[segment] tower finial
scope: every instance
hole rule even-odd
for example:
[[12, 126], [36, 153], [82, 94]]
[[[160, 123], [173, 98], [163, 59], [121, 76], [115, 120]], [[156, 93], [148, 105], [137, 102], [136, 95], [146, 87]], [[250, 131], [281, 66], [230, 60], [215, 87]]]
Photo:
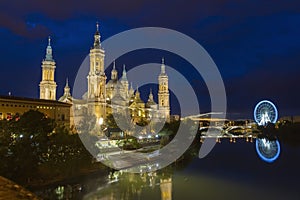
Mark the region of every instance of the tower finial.
[[99, 22], [97, 20], [96, 25], [96, 31], [99, 32]]
[[152, 88], [150, 88], [150, 92], [148, 98], [148, 102], [153, 102], [154, 101], [153, 98]]
[[127, 79], [127, 75], [125, 65], [124, 63], [123, 66], [122, 79], [124, 81], [129, 81]]
[[60, 98], [60, 99], [64, 97], [65, 98], [71, 97], [70, 89], [68, 81], [68, 76], [66, 79], [66, 84], [64, 88], [64, 93], [63, 97]]
[[67, 76], [66, 81], [66, 87], [69, 87], [68, 78]]
[[138, 85], [137, 84], [137, 88], [135, 93], [136, 97], [140, 98], [140, 94]]
[[113, 64], [113, 68], [111, 72], [111, 79], [113, 80], [117, 80], [118, 78], [118, 74], [117, 76], [118, 73], [116, 69], [116, 68], [115, 64], [116, 66], [115, 61], [114, 59]]
[[48, 61], [53, 61], [52, 51], [51, 42], [51, 38], [52, 37], [48, 36], [48, 45], [46, 49], [46, 55], [45, 60]]
[[165, 64], [164, 57], [162, 57], [162, 61], [161, 70], [161, 74], [165, 74]]
[[48, 46], [51, 46], [51, 38], [52, 37], [48, 36]]
[[96, 49], [95, 48], [99, 49], [101, 46], [100, 41], [100, 36], [101, 38], [100, 34], [99, 29], [99, 24], [100, 23], [96, 22], [96, 31], [94, 35], [94, 47], [92, 48]]

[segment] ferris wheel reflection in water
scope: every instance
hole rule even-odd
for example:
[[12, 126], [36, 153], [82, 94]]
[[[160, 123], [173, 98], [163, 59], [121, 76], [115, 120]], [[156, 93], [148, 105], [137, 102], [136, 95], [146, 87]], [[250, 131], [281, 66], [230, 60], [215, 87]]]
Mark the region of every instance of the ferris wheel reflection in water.
[[[254, 112], [254, 118], [256, 123], [260, 126], [265, 126], [269, 123], [276, 123], [278, 118], [278, 112], [276, 107], [272, 102], [267, 100], [263, 100], [258, 103], [255, 107]], [[270, 140], [267, 138], [257, 138], [256, 141], [256, 150], [258, 155], [262, 160], [266, 162], [271, 163], [278, 159], [278, 158], [280, 154], [280, 144], [278, 140]]]

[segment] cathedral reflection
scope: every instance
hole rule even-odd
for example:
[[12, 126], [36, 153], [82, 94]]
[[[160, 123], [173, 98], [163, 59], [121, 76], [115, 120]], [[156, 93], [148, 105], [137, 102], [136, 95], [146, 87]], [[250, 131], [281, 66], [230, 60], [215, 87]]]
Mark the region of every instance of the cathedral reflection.
[[108, 199], [112, 200], [119, 199], [127, 200], [132, 199], [141, 199], [146, 194], [152, 194], [154, 199], [171, 200], [172, 198], [172, 171], [166, 170], [164, 171], [135, 174], [133, 173], [128, 173], [120, 171], [111, 171], [108, 176], [108, 182], [106, 187], [100, 189], [96, 192], [85, 196], [85, 199]]

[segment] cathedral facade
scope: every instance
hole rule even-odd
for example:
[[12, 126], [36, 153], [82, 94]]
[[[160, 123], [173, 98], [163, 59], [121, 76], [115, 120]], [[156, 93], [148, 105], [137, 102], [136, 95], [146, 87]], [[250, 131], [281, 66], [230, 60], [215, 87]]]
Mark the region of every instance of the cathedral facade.
[[[116, 68], [116, 64], [114, 61], [110, 79], [107, 78], [104, 67], [105, 53], [104, 49], [101, 46], [99, 27], [97, 23], [94, 38], [94, 42], [89, 54], [90, 61], [89, 66], [89, 72], [87, 76], [87, 81], [88, 85], [87, 92], [83, 95], [82, 99], [76, 99], [71, 96], [70, 88], [67, 80], [63, 95], [57, 101], [68, 103], [72, 105], [70, 117], [73, 118], [75, 112], [77, 117], [80, 112], [87, 112], [95, 116], [98, 123], [103, 124], [108, 115], [112, 114], [112, 109], [117, 108], [117, 112], [128, 110], [132, 119], [132, 122], [137, 123], [144, 120], [148, 121], [152, 119], [159, 119], [163, 118], [168, 121], [170, 120], [170, 106], [168, 84], [168, 77], [165, 68], [164, 59], [162, 59], [161, 70], [160, 74], [158, 76], [158, 103], [155, 102], [153, 97], [152, 90], [150, 90], [148, 100], [147, 102], [143, 102], [140, 97], [140, 93], [138, 89], [134, 90], [130, 85], [127, 78], [125, 65], [123, 65], [122, 74], [121, 78], [118, 78], [118, 72]], [[42, 63], [42, 79], [39, 86], [40, 88], [40, 99], [56, 100], [56, 89], [57, 85], [55, 81], [55, 74], [56, 64], [53, 58], [50, 38], [49, 38], [46, 50], [46, 56]], [[74, 119], [70, 119], [70, 121], [74, 121]]]

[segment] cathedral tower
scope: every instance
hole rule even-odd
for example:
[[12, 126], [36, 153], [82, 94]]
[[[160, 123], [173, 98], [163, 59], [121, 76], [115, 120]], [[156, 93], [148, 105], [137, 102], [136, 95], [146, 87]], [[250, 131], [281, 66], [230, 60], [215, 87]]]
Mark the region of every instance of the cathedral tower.
[[125, 68], [125, 63], [123, 66], [123, 70], [121, 79], [121, 83], [123, 87], [122, 94], [122, 95], [124, 99], [128, 99], [129, 97], [129, 93], [128, 89], [129, 87], [129, 83], [127, 77], [126, 69]]
[[46, 51], [46, 55], [45, 59], [42, 62], [42, 79], [39, 85], [40, 89], [40, 99], [55, 100], [56, 100], [56, 89], [57, 85], [55, 81], [54, 80], [55, 76], [55, 72], [56, 64], [54, 60], [52, 54], [51, 39], [49, 36], [48, 41], [48, 45]]
[[161, 72], [158, 78], [159, 87], [158, 96], [158, 107], [160, 114], [163, 117], [168, 121], [170, 120], [170, 113], [169, 98], [168, 81], [168, 77], [165, 70], [164, 58], [162, 58]]
[[88, 103], [89, 111], [90, 113], [95, 115], [99, 123], [103, 121], [104, 118], [105, 120], [106, 114], [106, 92], [105, 88], [106, 82], [106, 76], [104, 70], [104, 59], [105, 53], [103, 49], [101, 48], [99, 28], [98, 22], [96, 25], [96, 31], [94, 35], [94, 43], [92, 48], [91, 48], [89, 56], [90, 60], [90, 69], [89, 73], [87, 77], [88, 81]]

